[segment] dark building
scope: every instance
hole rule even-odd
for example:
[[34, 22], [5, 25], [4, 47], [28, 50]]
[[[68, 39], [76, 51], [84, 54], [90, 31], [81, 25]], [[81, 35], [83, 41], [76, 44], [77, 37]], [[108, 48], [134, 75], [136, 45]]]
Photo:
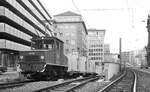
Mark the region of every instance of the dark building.
[[51, 17], [46, 10], [43, 5], [39, 0], [0, 0], [0, 65], [10, 67], [15, 67], [19, 59], [19, 51], [29, 50], [30, 49], [31, 41], [30, 39], [33, 37], [48, 35], [49, 35], [51, 31], [50, 26], [51, 28], [51, 24], [48, 22], [47, 24], [43, 23], [42, 19], [43, 20], [47, 20], [47, 21], [51, 19]]
[[147, 25], [148, 37], [148, 44], [146, 49], [147, 53], [146, 58], [147, 56], [147, 63], [149, 67], [150, 65], [150, 16], [148, 14]]

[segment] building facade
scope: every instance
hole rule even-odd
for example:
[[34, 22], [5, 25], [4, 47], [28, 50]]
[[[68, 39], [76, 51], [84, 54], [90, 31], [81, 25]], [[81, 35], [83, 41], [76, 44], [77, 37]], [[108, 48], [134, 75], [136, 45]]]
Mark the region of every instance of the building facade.
[[146, 50], [147, 52], [146, 58], [147, 56], [147, 63], [149, 67], [150, 65], [150, 15], [148, 15], [147, 21], [147, 25], [146, 28], [147, 26], [148, 36], [148, 42]]
[[[87, 45], [86, 47], [87, 41], [86, 37], [87, 35], [87, 30], [84, 22], [81, 15], [79, 14], [77, 14], [71, 11], [68, 11], [57, 15], [54, 15], [55, 25], [55, 34], [54, 32], [55, 36], [56, 36], [64, 42], [64, 51], [65, 55], [67, 55], [69, 59], [69, 61], [72, 65], [70, 66], [75, 65], [73, 66], [77, 68], [74, 68], [74, 70], [78, 70], [80, 68], [83, 68], [85, 64], [86, 63], [87, 53], [86, 55], [87, 51]], [[77, 59], [73, 60], [71, 56], [77, 57]], [[83, 65], [83, 67], [82, 66], [80, 67], [80, 65]], [[77, 64], [73, 64], [76, 62]], [[84, 61], [83, 59], [84, 57]], [[77, 67], [75, 66], [77, 65]], [[72, 55], [73, 54], [75, 55]]]
[[146, 55], [148, 55], [146, 53], [146, 49], [144, 48], [142, 49], [131, 51], [129, 53], [129, 64], [130, 64], [134, 66], [136, 66], [147, 65], [148, 63]]
[[15, 67], [19, 59], [19, 51], [29, 50], [30, 48], [31, 42], [30, 38], [35, 37], [47, 35], [52, 35], [50, 34], [51, 30], [51, 26], [49, 22], [46, 27], [42, 20], [47, 20], [51, 19], [51, 17], [46, 10], [43, 5], [39, 0], [0, 0], [0, 65], [10, 67]]
[[122, 63], [129, 63], [130, 52], [129, 51], [127, 52], [123, 52], [121, 53], [121, 57]]
[[93, 69], [96, 69], [94, 70], [98, 72], [96, 73], [99, 73], [101, 69], [99, 69], [100, 63], [104, 61], [104, 42], [105, 30], [90, 29], [88, 31], [88, 62], [91, 63], [92, 63]]
[[147, 56], [146, 58], [147, 53], [146, 52], [146, 48], [144, 48], [140, 49], [131, 51], [126, 51], [121, 53], [122, 57], [121, 55], [122, 59], [122, 64], [124, 64], [134, 66], [140, 67], [142, 65], [147, 65], [148, 61], [147, 63]]
[[85, 53], [87, 49], [86, 43], [87, 43], [86, 37], [87, 33], [86, 27], [81, 15], [74, 13], [70, 11], [69, 11], [62, 13], [54, 16], [54, 18], [56, 22], [56, 30], [55, 30], [57, 37], [64, 41], [64, 50], [65, 54], [68, 54], [74, 52], [79, 52], [81, 56], [82, 55], [86, 55], [86, 53]]
[[104, 44], [104, 62], [111, 62], [110, 59], [110, 45], [108, 44]]
[[89, 51], [88, 56], [89, 60], [91, 60], [97, 62], [103, 62], [104, 60], [104, 42], [105, 30], [90, 29], [88, 31], [88, 47]]

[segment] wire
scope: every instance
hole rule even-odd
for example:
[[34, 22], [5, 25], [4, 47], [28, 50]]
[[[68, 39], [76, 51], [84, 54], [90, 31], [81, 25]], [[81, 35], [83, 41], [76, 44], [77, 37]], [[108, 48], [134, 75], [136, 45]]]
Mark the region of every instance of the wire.
[[75, 0], [72, 0], [72, 3], [77, 10], [77, 12], [78, 10], [81, 15], [81, 11], [80, 10], [76, 5], [74, 1]]
[[[75, 3], [74, 0], [72, 0], [72, 3], [73, 5], [82, 16], [83, 14], [82, 13]], [[86, 20], [85, 19], [83, 15], [82, 18], [85, 22], [85, 23], [89, 28], [90, 26]]]
[[107, 9], [82, 9], [85, 11], [117, 11], [115, 10], [120, 11], [125, 10], [122, 8], [109, 8], [111, 9], [107, 8], [109, 9], [105, 8]]
[[[131, 24], [133, 29], [134, 27], [134, 15], [133, 11], [134, 13], [133, 8], [131, 8], [130, 9], [129, 4], [128, 0], [124, 0], [126, 1], [127, 10], [129, 14], [129, 22], [131, 17], [131, 23], [133, 24]], [[130, 15], [130, 11], [131, 9], [131, 16]]]

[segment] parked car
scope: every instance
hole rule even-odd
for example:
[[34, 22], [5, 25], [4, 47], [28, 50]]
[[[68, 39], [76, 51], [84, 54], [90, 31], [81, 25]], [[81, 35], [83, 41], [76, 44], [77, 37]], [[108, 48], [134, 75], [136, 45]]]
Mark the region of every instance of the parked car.
[[7, 71], [7, 67], [0, 65], [0, 72], [6, 72]]

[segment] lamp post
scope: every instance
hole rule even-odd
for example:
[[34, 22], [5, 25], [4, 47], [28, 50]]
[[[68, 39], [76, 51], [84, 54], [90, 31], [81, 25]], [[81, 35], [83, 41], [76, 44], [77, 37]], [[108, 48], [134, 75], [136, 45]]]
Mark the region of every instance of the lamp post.
[[120, 71], [122, 71], [122, 56], [121, 54], [122, 50], [121, 52], [122, 48], [122, 42], [121, 44], [122, 40], [120, 37], [119, 42], [119, 50], [120, 58], [119, 56], [120, 60]]

